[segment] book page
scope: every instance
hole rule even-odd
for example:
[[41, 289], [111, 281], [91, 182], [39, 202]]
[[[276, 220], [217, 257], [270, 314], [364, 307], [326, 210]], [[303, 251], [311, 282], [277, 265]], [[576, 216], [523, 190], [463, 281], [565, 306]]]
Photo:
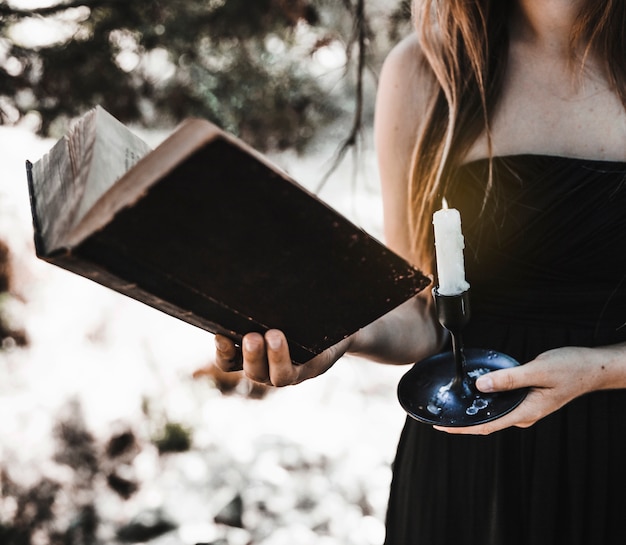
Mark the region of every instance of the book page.
[[48, 253], [67, 245], [67, 236], [89, 211], [96, 202], [142, 157], [151, 151], [149, 146], [105, 110], [98, 106], [85, 114], [73, 123], [67, 135], [55, 144], [52, 149], [32, 166], [33, 193], [33, 210], [37, 217], [42, 252]]
[[[42, 252], [47, 253], [56, 248], [64, 234], [69, 228], [77, 211], [87, 180], [88, 167], [93, 147], [94, 133], [93, 125], [95, 112], [90, 111], [74, 123], [67, 135], [57, 142], [49, 152], [33, 165], [32, 171], [33, 187], [33, 211], [37, 217], [40, 239], [43, 245]], [[71, 145], [72, 140], [79, 144]]]
[[[85, 210], [78, 217], [71, 230], [65, 235], [64, 243], [69, 247], [75, 246], [95, 231], [104, 227], [122, 208], [131, 206], [147, 192], [151, 186], [209, 141], [224, 133], [221, 130], [206, 120], [196, 119], [188, 119], [183, 123], [163, 142], [153, 151], [140, 158], [136, 165], [123, 173], [115, 183], [109, 183], [108, 179], [120, 172], [121, 168], [114, 169], [105, 163], [95, 166], [90, 174], [90, 182], [94, 187], [90, 194], [85, 196], [80, 208]], [[117, 161], [124, 160], [125, 164], [131, 164], [139, 158], [139, 153], [132, 153], [133, 148], [128, 145], [122, 154], [120, 149], [111, 150], [120, 143], [101, 140], [100, 145], [110, 150], [108, 155], [101, 152], [94, 154], [94, 163], [100, 158], [117, 155]], [[98, 171], [103, 179], [91, 181]], [[109, 130], [109, 136], [114, 133]]]
[[[87, 179], [78, 210], [73, 218], [72, 228], [79, 224], [83, 218], [100, 198], [128, 171], [144, 156], [152, 150], [146, 143], [110, 114], [98, 105], [95, 110], [94, 137], [91, 157], [86, 156], [83, 149], [79, 149], [75, 155], [79, 157], [86, 157], [87, 161], [77, 167], [83, 169], [86, 163], [88, 170]], [[82, 147], [84, 143], [77, 139], [76, 144]]]

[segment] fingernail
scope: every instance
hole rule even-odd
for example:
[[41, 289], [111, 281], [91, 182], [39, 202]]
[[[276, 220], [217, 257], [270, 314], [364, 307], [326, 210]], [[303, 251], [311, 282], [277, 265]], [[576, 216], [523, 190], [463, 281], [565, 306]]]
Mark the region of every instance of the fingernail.
[[228, 349], [228, 345], [226, 341], [225, 340], [221, 338], [216, 336], [215, 339], [215, 344], [217, 349], [222, 352], [227, 350]]
[[493, 379], [488, 375], [484, 375], [477, 378], [476, 382], [476, 386], [480, 391], [485, 392], [490, 392], [494, 391], [494, 386]]
[[280, 349], [282, 344], [282, 340], [280, 335], [271, 333], [266, 336], [266, 340], [269, 346], [269, 348], [275, 351]]
[[243, 340], [243, 347], [246, 351], [250, 352], [255, 350], [257, 348], [256, 347], [255, 343], [251, 341], [248, 337], [244, 337]]

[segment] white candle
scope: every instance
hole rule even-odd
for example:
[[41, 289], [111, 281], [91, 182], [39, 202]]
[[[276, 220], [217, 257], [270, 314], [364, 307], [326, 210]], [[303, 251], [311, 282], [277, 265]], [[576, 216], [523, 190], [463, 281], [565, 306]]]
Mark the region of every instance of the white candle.
[[457, 295], [467, 290], [469, 285], [465, 278], [464, 257], [463, 258], [464, 240], [461, 229], [461, 220], [459, 211], [455, 209], [449, 209], [444, 198], [442, 209], [434, 212], [433, 219], [435, 238], [436, 256], [438, 279], [438, 292], [442, 295]]

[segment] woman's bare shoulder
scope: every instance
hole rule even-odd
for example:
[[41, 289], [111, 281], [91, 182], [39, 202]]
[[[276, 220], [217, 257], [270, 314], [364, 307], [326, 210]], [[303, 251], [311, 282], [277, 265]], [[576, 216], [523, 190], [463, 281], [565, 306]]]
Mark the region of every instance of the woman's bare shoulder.
[[424, 121], [434, 94], [436, 79], [426, 60], [416, 35], [410, 35], [395, 46], [387, 56], [383, 64], [377, 91], [375, 126], [377, 140], [396, 141], [398, 147], [402, 148], [402, 153], [411, 153]]
[[411, 34], [398, 43], [390, 52], [384, 61], [379, 84], [379, 91], [391, 95], [395, 102], [415, 113], [418, 118], [422, 118], [432, 97], [436, 82], [435, 76], [428, 63], [416, 35]]

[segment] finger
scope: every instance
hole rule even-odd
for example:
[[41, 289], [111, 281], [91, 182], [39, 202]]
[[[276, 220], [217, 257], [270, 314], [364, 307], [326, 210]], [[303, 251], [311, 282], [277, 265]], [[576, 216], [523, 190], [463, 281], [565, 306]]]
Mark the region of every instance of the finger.
[[537, 422], [544, 414], [536, 406], [542, 403], [544, 396], [543, 392], [535, 390], [531, 390], [526, 398], [519, 406], [509, 413], [492, 421], [479, 425], [463, 427], [454, 427], [432, 426], [437, 430], [452, 434], [473, 435], [488, 435], [507, 428], [514, 427], [527, 428]]
[[245, 335], [242, 341], [243, 365], [243, 369], [247, 377], [252, 381], [264, 384], [271, 384], [270, 379], [268, 363], [265, 351], [265, 342], [263, 336], [258, 333], [250, 333]]
[[283, 333], [278, 330], [269, 330], [265, 335], [265, 340], [267, 351], [267, 355], [269, 366], [269, 374], [271, 383], [275, 386], [280, 387], [290, 385], [295, 383], [298, 375], [297, 367], [293, 365], [290, 355], [287, 341]]
[[487, 393], [502, 391], [508, 391], [522, 388], [534, 385], [531, 381], [536, 377], [527, 371], [527, 367], [523, 365], [521, 366], [493, 371], [478, 377], [475, 384], [478, 390]]
[[338, 343], [330, 347], [304, 364], [293, 367], [297, 375], [295, 382], [301, 382], [319, 376], [329, 370], [346, 352], [351, 342], [351, 338], [346, 338]]
[[240, 371], [243, 367], [243, 359], [241, 349], [230, 339], [219, 334], [215, 335], [216, 357], [215, 364], [222, 370], [227, 372]]
[[433, 426], [436, 430], [445, 432], [450, 434], [463, 435], [488, 435], [493, 433], [516, 425], [516, 420], [512, 418], [508, 418], [505, 416], [493, 421], [483, 424], [473, 426], [461, 427], [453, 427]]

